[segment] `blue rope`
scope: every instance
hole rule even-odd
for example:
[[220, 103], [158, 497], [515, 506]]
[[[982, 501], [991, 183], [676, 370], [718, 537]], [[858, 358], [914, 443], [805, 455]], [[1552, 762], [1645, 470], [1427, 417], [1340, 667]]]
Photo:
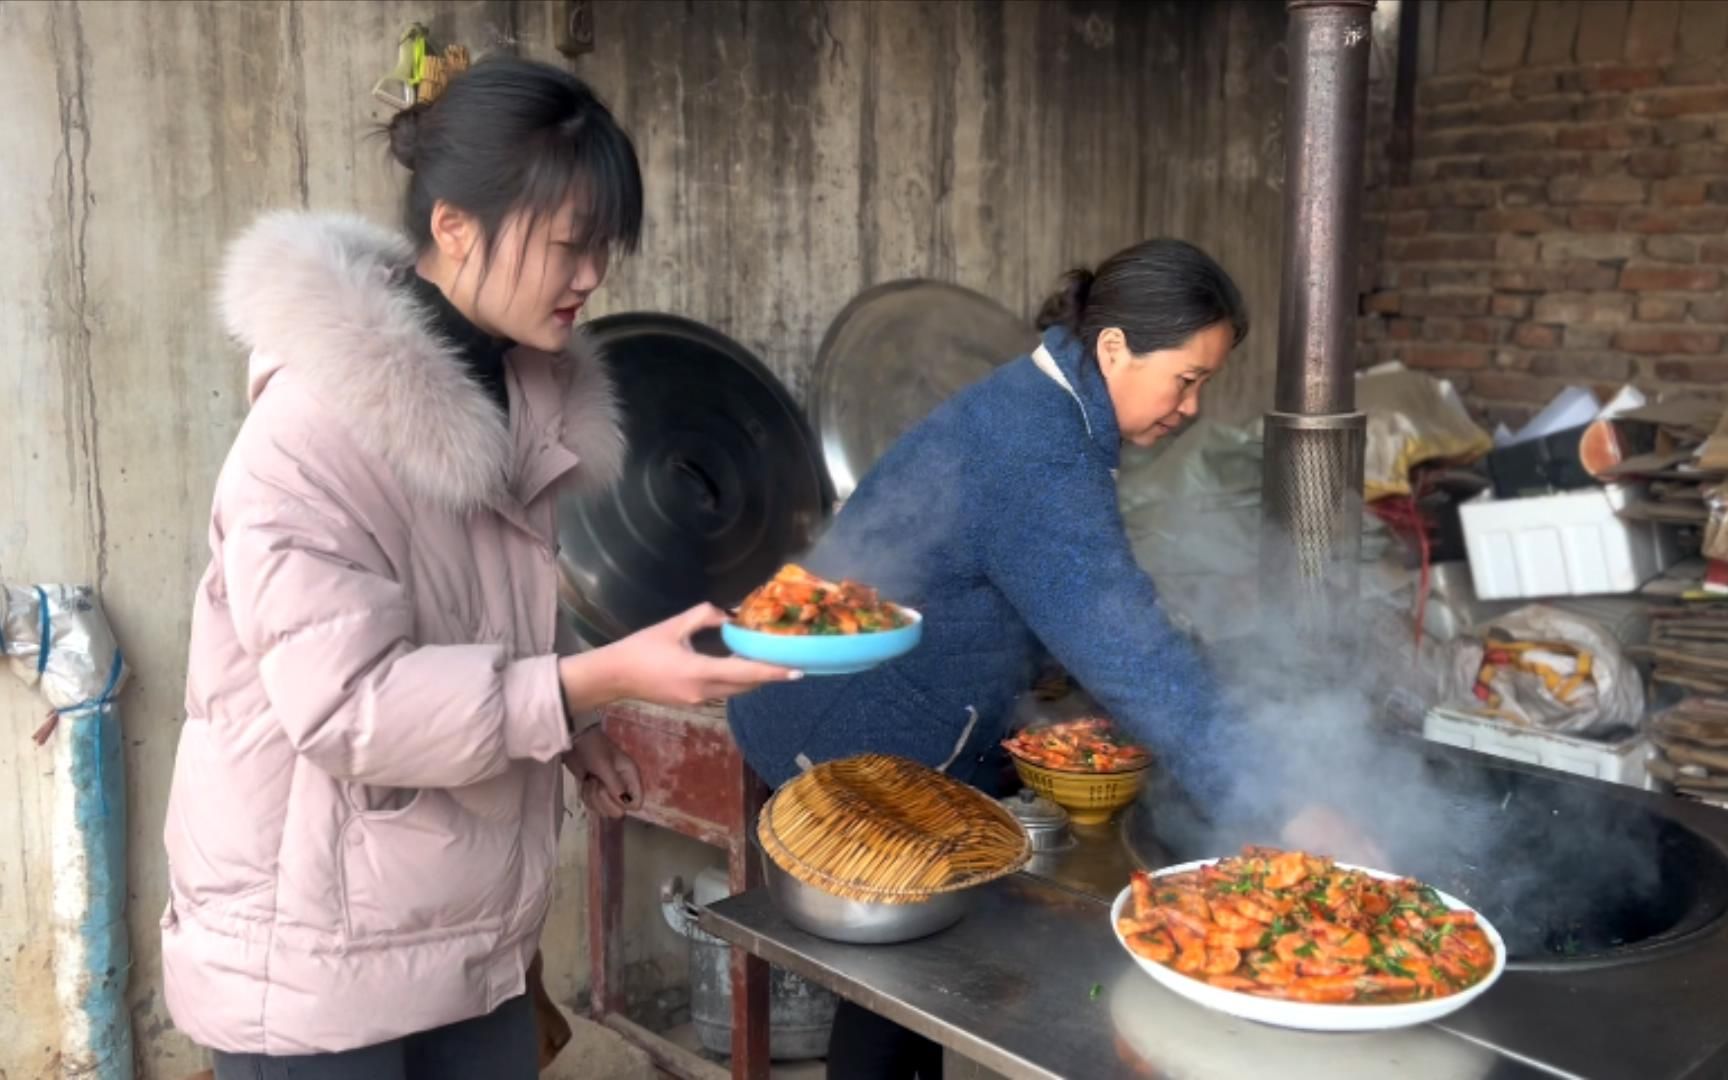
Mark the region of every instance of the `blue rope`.
[[112, 709], [114, 693], [124, 668], [123, 653], [116, 647], [106, 684], [100, 694], [96, 698], [57, 711], [57, 716], [66, 717], [92, 712], [96, 718], [92, 728], [97, 789], [99, 794], [101, 813], [105, 818], [109, 811], [106, 788], [103, 782], [103, 720]]
[[37, 677], [41, 677], [47, 666], [51, 644], [51, 622], [48, 599], [45, 592], [41, 586], [36, 586], [35, 590], [39, 604], [39, 647], [37, 661]]

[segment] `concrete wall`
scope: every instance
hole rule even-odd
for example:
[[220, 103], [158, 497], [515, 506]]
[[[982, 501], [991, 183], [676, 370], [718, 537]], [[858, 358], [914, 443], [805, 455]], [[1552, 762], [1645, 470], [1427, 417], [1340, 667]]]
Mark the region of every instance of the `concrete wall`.
[[[577, 65], [610, 98], [636, 137], [648, 170], [649, 220], [644, 253], [617, 269], [598, 310], [657, 308], [708, 321], [749, 345], [796, 388], [829, 321], [860, 287], [913, 274], [951, 278], [1029, 312], [1058, 270], [1156, 232], [1180, 234], [1210, 247], [1240, 278], [1259, 327], [1207, 405], [1237, 419], [1258, 413], [1268, 401], [1279, 243], [1282, 92], [1275, 55], [1283, 20], [1277, 4], [595, 2], [596, 51]], [[416, 18], [476, 48], [513, 33], [528, 53], [549, 56], [560, 5], [548, 2], [8, 2], [0, 2], [0, 101], [5, 102], [6, 154], [0, 187], [0, 403], [0, 579], [92, 581], [100, 586], [138, 675], [124, 703], [131, 795], [132, 997], [145, 1076], [182, 1077], [201, 1062], [165, 1018], [155, 933], [166, 890], [159, 836], [178, 727], [190, 591], [204, 562], [203, 534], [213, 476], [242, 416], [242, 359], [216, 332], [205, 301], [223, 241], [264, 207], [303, 205], [392, 217], [398, 181], [366, 130], [385, 114], [367, 92], [392, 59], [397, 29]], [[47, 919], [47, 755], [30, 744], [40, 708], [8, 679], [0, 685], [0, 983], [0, 1077], [56, 1075]], [[547, 948], [553, 993], [572, 1000], [584, 986], [580, 842], [571, 834]], [[658, 926], [648, 885], [696, 854], [662, 843], [637, 881], [632, 960], [677, 975], [677, 947]]]
[[1377, 190], [1370, 203], [1385, 239], [1377, 274], [1364, 282], [1363, 362], [1393, 358], [1446, 375], [1486, 419], [1520, 422], [1567, 384], [1594, 386], [1606, 395], [1628, 380], [1649, 391], [1723, 396], [1728, 387], [1728, 304], [1722, 296], [1728, 249], [1728, 3], [1723, 0], [1457, 0], [1433, 6], [1424, 21], [1411, 184]]

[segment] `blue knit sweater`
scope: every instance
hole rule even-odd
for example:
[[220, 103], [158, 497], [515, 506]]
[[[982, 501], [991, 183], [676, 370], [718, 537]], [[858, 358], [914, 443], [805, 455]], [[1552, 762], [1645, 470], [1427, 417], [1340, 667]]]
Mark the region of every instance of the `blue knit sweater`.
[[865, 673], [772, 685], [736, 699], [727, 710], [734, 735], [749, 764], [774, 787], [797, 774], [800, 754], [814, 763], [867, 751], [904, 755], [968, 781], [980, 780], [987, 753], [1004, 737], [1013, 702], [1030, 684], [1041, 645], [1132, 734], [1155, 750], [1176, 781], [1205, 806], [1223, 793], [1226, 781], [1213, 723], [1219, 697], [1211, 673], [1193, 645], [1166, 619], [1152, 581], [1136, 562], [1120, 516], [1115, 478], [1121, 440], [1106, 385], [1077, 339], [1057, 328], [1043, 337], [1054, 371], [1025, 356], [955, 396], [895, 443], [862, 482], [805, 561], [815, 573], [867, 582], [925, 615], [923, 641], [910, 655]]

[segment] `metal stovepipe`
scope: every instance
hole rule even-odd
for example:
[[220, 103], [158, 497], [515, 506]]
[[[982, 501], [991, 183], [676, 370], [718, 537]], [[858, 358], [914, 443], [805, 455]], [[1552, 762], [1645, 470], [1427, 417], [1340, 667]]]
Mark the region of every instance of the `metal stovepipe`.
[[1279, 626], [1326, 645], [1344, 662], [1351, 652], [1359, 570], [1365, 417], [1354, 409], [1354, 345], [1368, 76], [1374, 0], [1288, 0], [1285, 231], [1274, 410], [1266, 416], [1263, 492], [1263, 600]]

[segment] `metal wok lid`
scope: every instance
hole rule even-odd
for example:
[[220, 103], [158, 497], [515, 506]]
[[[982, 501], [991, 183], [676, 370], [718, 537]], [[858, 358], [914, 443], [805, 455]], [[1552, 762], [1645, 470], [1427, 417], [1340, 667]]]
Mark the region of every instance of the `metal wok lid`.
[[953, 394], [1035, 347], [1038, 336], [1030, 326], [990, 299], [959, 286], [932, 280], [905, 280], [879, 285], [858, 295], [831, 325], [818, 353], [812, 386], [811, 411], [821, 442], [823, 457], [838, 496], [844, 499], [893, 442]]
[[585, 641], [603, 645], [706, 601], [729, 607], [775, 573], [788, 558], [809, 547], [834, 500], [804, 416], [776, 378], [742, 346], [702, 324], [669, 315], [621, 314], [595, 320], [588, 329], [605, 357], [620, 401], [628, 450], [622, 480], [605, 496], [567, 496], [558, 507], [561, 606]]

